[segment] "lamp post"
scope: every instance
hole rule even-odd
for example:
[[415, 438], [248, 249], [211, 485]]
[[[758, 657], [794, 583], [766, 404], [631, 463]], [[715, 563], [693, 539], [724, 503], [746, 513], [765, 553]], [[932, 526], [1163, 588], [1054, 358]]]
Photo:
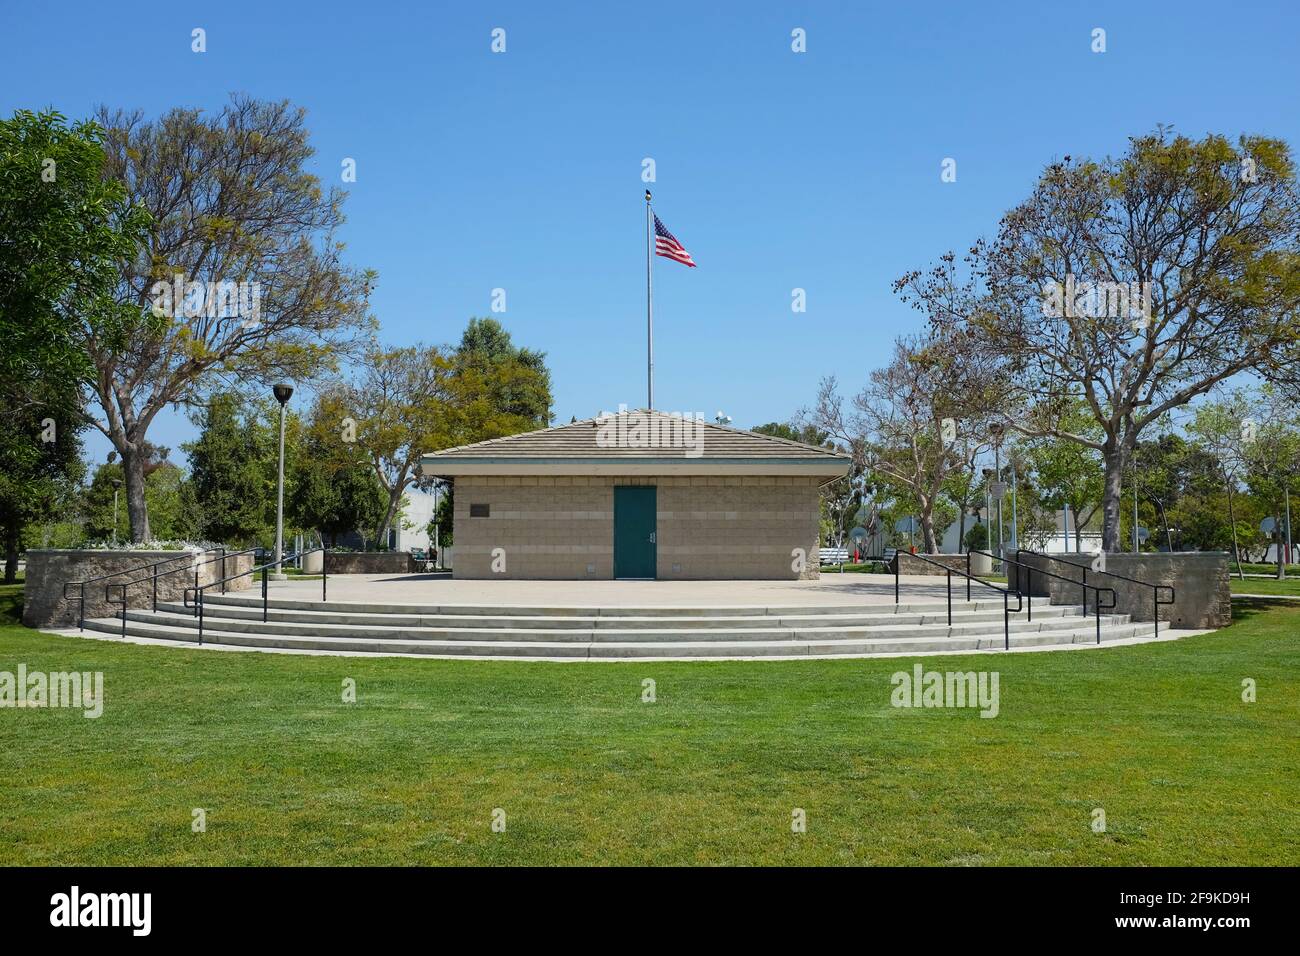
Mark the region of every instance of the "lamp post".
[[283, 555], [283, 505], [284, 483], [284, 446], [286, 407], [294, 391], [291, 385], [284, 383], [278, 383], [273, 386], [273, 394], [280, 407], [279, 440], [279, 457], [277, 491], [277, 512], [274, 556], [275, 572], [269, 576], [274, 580], [285, 580], [286, 576], [281, 563]]
[[115, 546], [118, 538], [117, 532], [118, 524], [118, 511], [119, 489], [122, 483], [121, 479], [113, 478], [112, 482], [114, 489], [113, 524], [112, 541]]

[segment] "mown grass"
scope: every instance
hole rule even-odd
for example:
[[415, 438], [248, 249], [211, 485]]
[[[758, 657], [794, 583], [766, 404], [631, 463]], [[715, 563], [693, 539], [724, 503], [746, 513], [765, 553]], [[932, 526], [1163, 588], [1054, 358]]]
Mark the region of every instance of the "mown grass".
[[[914, 660], [593, 664], [545, 664], [316, 657], [155, 648], [41, 634], [10, 624], [0, 627], [0, 670], [104, 672], [104, 716], [88, 720], [77, 711], [0, 709], [0, 864], [1297, 864], [1300, 856], [1300, 607], [1242, 603], [1237, 623], [1220, 633], [1158, 644], [1091, 651], [922, 658], [931, 670], [994, 669], [1000, 673], [1000, 716], [982, 720], [974, 710], [909, 710], [890, 707], [891, 675]], [[807, 833], [791, 832], [793, 809], [807, 811]], [[1258, 702], [1240, 699], [1245, 678], [1258, 682]], [[207, 832], [192, 832], [193, 809], [206, 809]], [[357, 703], [340, 699], [346, 678], [356, 680]], [[641, 702], [645, 679], [656, 681], [656, 703]], [[505, 810], [505, 832], [491, 830], [494, 808]], [[1105, 833], [1090, 828], [1096, 808], [1106, 811]]]
[[1300, 576], [1282, 580], [1263, 578], [1248, 578], [1241, 580], [1235, 577], [1231, 577], [1231, 589], [1234, 594], [1255, 594], [1289, 596], [1300, 596]]

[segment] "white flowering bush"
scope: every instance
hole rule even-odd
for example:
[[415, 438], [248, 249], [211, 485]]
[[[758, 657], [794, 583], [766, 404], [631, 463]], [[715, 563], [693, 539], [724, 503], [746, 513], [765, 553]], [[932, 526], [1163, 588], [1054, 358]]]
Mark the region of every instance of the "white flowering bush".
[[142, 542], [119, 541], [115, 543], [111, 541], [99, 542], [89, 542], [80, 546], [75, 550], [94, 550], [131, 552], [136, 551], [188, 551], [196, 554], [222, 546], [211, 542], [195, 542], [179, 540], [153, 540]]

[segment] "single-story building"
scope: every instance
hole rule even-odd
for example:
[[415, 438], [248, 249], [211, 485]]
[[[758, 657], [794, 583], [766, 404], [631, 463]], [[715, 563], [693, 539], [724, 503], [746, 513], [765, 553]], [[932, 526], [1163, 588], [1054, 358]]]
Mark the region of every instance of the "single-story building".
[[828, 449], [704, 422], [701, 418], [653, 411], [625, 412], [426, 454], [421, 459], [421, 474], [454, 482], [455, 578], [594, 579], [796, 579], [818, 577], [819, 487], [849, 473], [850, 458]]

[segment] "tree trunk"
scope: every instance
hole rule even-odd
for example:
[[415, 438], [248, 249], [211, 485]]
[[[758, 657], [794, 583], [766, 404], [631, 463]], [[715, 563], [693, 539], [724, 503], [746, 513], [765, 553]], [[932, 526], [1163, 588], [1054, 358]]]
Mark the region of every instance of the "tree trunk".
[[4, 575], [4, 583], [11, 584], [16, 583], [17, 568], [19, 556], [19, 527], [6, 528], [5, 543], [6, 557]]
[[1242, 569], [1241, 551], [1238, 545], [1231, 481], [1225, 469], [1225, 478], [1227, 494], [1229, 516], [1232, 533], [1233, 551], [1237, 567], [1239, 579], [1244, 581], [1244, 573]]
[[1283, 525], [1281, 513], [1274, 513], [1274, 529], [1275, 551], [1277, 569], [1276, 576], [1278, 580], [1284, 580], [1286, 576], [1285, 563], [1286, 559], [1285, 550], [1285, 538], [1282, 531]]
[[935, 554], [939, 552], [933, 521], [933, 499], [923, 504], [920, 517], [923, 540], [923, 549], [925, 554]]
[[117, 448], [122, 458], [126, 503], [132, 542], [139, 543], [151, 540], [148, 511], [145, 495], [146, 469], [146, 452], [128, 443], [123, 443]]
[[390, 501], [384, 517], [376, 530], [375, 537], [375, 544], [377, 550], [386, 547], [388, 532], [399, 509], [404, 489], [397, 486], [390, 494]]
[[1124, 447], [1117, 438], [1107, 438], [1103, 451], [1105, 476], [1102, 505], [1103, 509], [1103, 521], [1102, 550], [1109, 553], [1117, 553], [1120, 549], [1120, 520], [1122, 500], [1122, 475], [1127, 456]]

